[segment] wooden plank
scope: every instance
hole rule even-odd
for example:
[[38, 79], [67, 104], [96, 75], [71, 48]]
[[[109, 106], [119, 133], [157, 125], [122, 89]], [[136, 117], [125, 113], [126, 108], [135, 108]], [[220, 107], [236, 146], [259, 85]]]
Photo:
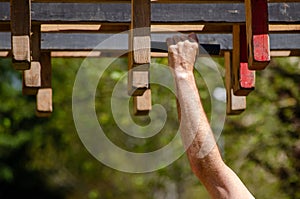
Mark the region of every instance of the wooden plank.
[[[45, 24], [41, 24], [41, 31], [45, 33], [118, 33], [129, 30], [129, 25], [103, 24]], [[199, 33], [232, 33], [232, 25], [227, 24], [193, 24], [184, 25], [180, 24], [173, 23], [171, 24], [151, 25], [151, 33], [167, 33], [171, 32], [192, 33], [190, 32]], [[269, 32], [282, 33], [300, 33], [300, 25], [296, 24], [281, 25], [273, 24], [269, 24]], [[2, 24], [0, 27], [0, 31], [6, 32], [10, 32], [10, 26], [7, 24]]]
[[149, 89], [147, 89], [143, 94], [142, 96], [134, 96], [133, 99], [134, 115], [138, 116], [147, 115], [148, 115], [152, 108], [151, 95], [151, 90]]
[[267, 0], [245, 0], [246, 20], [247, 37], [248, 55], [249, 53], [248, 60], [248, 65], [249, 69], [254, 70], [261, 70], [265, 68], [269, 64], [270, 60], [270, 45], [268, 31], [268, 7]]
[[248, 59], [247, 46], [246, 29], [245, 25], [234, 25], [233, 28], [233, 40], [232, 61], [232, 86], [234, 94], [238, 96], [247, 96], [251, 91], [255, 89], [255, 71], [252, 70], [252, 71], [248, 69]]
[[200, 32], [204, 30], [205, 25], [199, 24], [187, 24], [189, 25], [181, 24], [162, 24], [160, 25], [151, 25], [151, 32], [175, 32]]
[[[90, 34], [66, 33], [62, 34], [54, 33], [42, 33], [42, 38], [41, 49], [44, 51], [90, 51], [94, 49], [103, 53], [112, 53], [114, 56], [114, 53], [126, 53], [128, 50], [128, 34], [123, 34], [115, 35], [114, 41], [108, 44], [107, 43], [100, 46], [97, 45], [114, 35], [113, 34]], [[271, 50], [276, 51], [296, 51], [300, 50], [300, 34], [281, 34], [270, 34], [270, 40]], [[232, 50], [233, 46], [232, 45], [232, 33], [230, 34], [197, 34], [197, 36], [201, 42], [199, 45], [208, 44], [220, 44], [220, 51], [227, 51]], [[10, 33], [6, 32], [0, 32], [0, 51], [11, 51]], [[162, 33], [158, 34], [151, 34], [152, 40], [151, 44], [152, 48], [156, 48], [158, 43], [165, 45], [165, 39], [173, 35], [172, 33], [165, 34]], [[157, 52], [156, 50], [153, 52]]]
[[233, 92], [232, 85], [232, 71], [231, 60], [231, 56], [229, 51], [225, 51], [227, 52], [224, 52], [224, 61], [226, 74], [225, 75], [226, 95], [226, 100], [227, 98], [226, 105], [226, 111], [227, 115], [236, 115], [242, 113], [246, 108], [246, 97], [244, 96], [235, 96]]
[[51, 56], [50, 52], [42, 52], [40, 57], [42, 69], [41, 67], [41, 88], [39, 89], [38, 90], [36, 98], [36, 115], [39, 117], [49, 117], [51, 114], [53, 110], [52, 103], [52, 87], [51, 82], [52, 74], [51, 69], [52, 71], [51, 62]]
[[9, 57], [10, 53], [9, 51], [0, 51], [0, 57]]
[[[151, 3], [186, 3], [184, 4], [193, 3], [243, 3], [243, 0], [151, 0]], [[131, 1], [129, 0], [32, 0], [33, 2], [52, 3], [87, 3], [85, 2], [94, 3], [128, 3]], [[299, 2], [299, 0], [286, 0], [283, 2]], [[282, 0], [268, 0], [268, 2], [282, 2]], [[0, 2], [6, 2], [9, 0], [0, 0]]]
[[151, 40], [150, 36], [151, 32], [150, 30], [151, 18], [151, 7], [150, 0], [132, 0], [131, 29], [129, 32], [129, 43], [128, 64], [128, 68], [129, 72], [128, 77], [128, 91], [129, 95], [136, 96], [141, 96], [149, 87], [149, 68], [151, 60]]
[[33, 25], [32, 28], [31, 42], [32, 56], [29, 70], [24, 70], [23, 73], [23, 86], [22, 91], [24, 95], [36, 95], [38, 90], [41, 86], [41, 66], [40, 62], [41, 44], [41, 38], [40, 25]]
[[[106, 25], [86, 24], [42, 24], [41, 29], [42, 32], [61, 33], [74, 33], [78, 32], [83, 33], [116, 33], [129, 30], [129, 26], [125, 25], [112, 25], [104, 24]], [[187, 25], [177, 24], [164, 24], [160, 25], [151, 25], [151, 33], [162, 33], [177, 32], [188, 33], [192, 32], [197, 33], [232, 33], [232, 25], [226, 25], [220, 24], [216, 25], [212, 24], [191, 24]], [[269, 32], [282, 33], [300, 33], [300, 25], [296, 24], [281, 25], [273, 24], [269, 24]], [[10, 31], [10, 28], [8, 28], [4, 25], [0, 26], [1, 31]]]
[[41, 31], [44, 32], [60, 32], [79, 31], [86, 30], [91, 31], [95, 31], [99, 32], [101, 28], [101, 25], [97, 24], [42, 24], [41, 27]]
[[285, 51], [271, 51], [271, 57], [284, 57], [293, 56], [293, 52], [291, 50], [287, 50]]
[[12, 60], [14, 68], [18, 70], [25, 70], [30, 68], [30, 35], [31, 17], [30, 11], [31, 5], [30, 0], [10, 0], [10, 5], [11, 5], [10, 9], [11, 17], [11, 29], [12, 55]]
[[[117, 4], [119, 3], [107, 3], [103, 4], [97, 3], [32, 3], [32, 19], [34, 23], [45, 24], [43, 23], [51, 24], [80, 23], [110, 24], [112, 23], [118, 25], [129, 25], [131, 21], [131, 9], [129, 3]], [[222, 4], [168, 4], [157, 3], [152, 5], [152, 14], [151, 24], [163, 24], [180, 23], [185, 25], [199, 23], [204, 24], [222, 24], [245, 23], [245, 9], [243, 3], [229, 4], [222, 3]], [[269, 24], [300, 24], [300, 18], [299, 12], [300, 8], [300, 3], [292, 3], [283, 2], [279, 3], [273, 3], [268, 5], [269, 15]], [[3, 1], [0, 5], [0, 23], [10, 23], [10, 19], [9, 4]]]
[[288, 24], [282, 25], [270, 24], [269, 27], [269, 32], [284, 33], [284, 32], [295, 33], [299, 33], [300, 29], [300, 25], [298, 24]]
[[87, 51], [55, 51], [57, 52], [53, 51], [55, 52], [51, 52], [51, 57], [67, 57], [71, 58], [71, 57], [75, 58], [82, 57], [82, 58], [89, 57], [98, 57], [98, 59], [101, 55], [101, 52], [99, 51], [91, 51], [93, 52]]
[[129, 26], [120, 24], [121, 25], [111, 24], [112, 25], [108, 24], [42, 24], [41, 29], [42, 32], [61, 33], [78, 33], [76, 32], [83, 33], [87, 32], [92, 33], [117, 33], [121, 32], [126, 31], [129, 29]]

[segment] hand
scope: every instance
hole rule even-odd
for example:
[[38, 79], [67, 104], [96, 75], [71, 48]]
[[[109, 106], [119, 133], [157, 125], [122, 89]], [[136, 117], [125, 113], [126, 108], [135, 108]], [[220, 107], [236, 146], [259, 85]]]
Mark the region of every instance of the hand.
[[193, 71], [194, 64], [196, 60], [196, 57], [198, 53], [198, 40], [196, 34], [192, 33], [193, 34], [187, 35], [176, 36], [167, 39], [167, 42], [169, 54], [169, 66], [171, 66], [174, 71], [172, 71], [176, 74], [174, 75], [179, 74], [189, 73]]

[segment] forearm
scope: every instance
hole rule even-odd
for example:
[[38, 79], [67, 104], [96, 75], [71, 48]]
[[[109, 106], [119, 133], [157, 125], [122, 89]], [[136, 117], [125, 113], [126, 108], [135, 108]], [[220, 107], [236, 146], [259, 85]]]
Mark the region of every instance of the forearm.
[[183, 142], [186, 149], [190, 164], [194, 173], [206, 187], [212, 198], [228, 198], [232, 199], [239, 198], [253, 198], [247, 189], [233, 171], [224, 164], [220, 154], [211, 129], [202, 105], [192, 72], [188, 73], [174, 73], [174, 78], [175, 78], [179, 112], [181, 119], [181, 124], [180, 129]]
[[192, 168], [196, 175], [200, 178], [208, 172], [215, 171], [223, 164], [223, 162], [218, 149], [211, 129], [207, 119], [203, 108], [201, 102], [195, 82], [194, 77], [192, 72], [180, 73], [174, 72], [174, 76], [176, 84], [177, 97], [180, 108], [179, 112], [181, 119], [181, 123], [180, 128], [182, 139], [188, 155]]
[[193, 68], [197, 54], [198, 48], [197, 38], [195, 34], [192, 34], [188, 36], [181, 35], [166, 39], [169, 47], [169, 62], [176, 84], [178, 112], [180, 120], [180, 129], [183, 142], [186, 149], [190, 164], [194, 173], [201, 181], [207, 189], [211, 196], [215, 199], [225, 198], [234, 199], [241, 199], [239, 198], [249, 199], [253, 197], [244, 185], [232, 170], [224, 164], [219, 152], [216, 142], [200, 100], [193, 73]]

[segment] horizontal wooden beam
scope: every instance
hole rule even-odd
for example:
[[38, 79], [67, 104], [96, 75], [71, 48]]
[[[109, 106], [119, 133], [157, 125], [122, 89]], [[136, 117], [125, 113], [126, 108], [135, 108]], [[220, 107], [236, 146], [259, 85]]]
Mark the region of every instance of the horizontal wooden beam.
[[[41, 24], [41, 32], [54, 33], [118, 33], [129, 30], [129, 26], [125, 25], [105, 24], [106, 25], [98, 24]], [[151, 25], [151, 33], [162, 33], [179, 32], [183, 33], [187, 32], [202, 33], [232, 33], [232, 25], [218, 24], [220, 25], [208, 24], [205, 25], [201, 24], [191, 24], [187, 25], [181, 24], [165, 24], [161, 25]], [[291, 24], [285, 25], [277, 24], [269, 25], [269, 32], [282, 33], [300, 33], [300, 24]], [[3, 24], [0, 28], [3, 31], [10, 31], [10, 28], [4, 25]]]
[[[85, 2], [94, 3], [128, 3], [131, 1], [129, 0], [32, 0], [32, 2], [52, 3], [87, 3]], [[151, 0], [151, 3], [241, 3], [244, 1], [242, 0]], [[268, 2], [282, 2], [282, 0], [268, 0]], [[285, 0], [285, 2], [299, 2], [299, 0]], [[6, 2], [10, 0], [8, 0], [0, 0], [0, 2]]]
[[[41, 32], [48, 33], [118, 33], [129, 30], [129, 25], [123, 24], [125, 25], [110, 23], [112, 24], [76, 24], [73, 23], [69, 24], [41, 24]], [[169, 24], [151, 25], [151, 33], [162, 33], [179, 32], [183, 33], [187, 32], [201, 33], [232, 33], [232, 24], [201, 24], [197, 23], [193, 24], [187, 24], [187, 25], [180, 23], [176, 24], [173, 23]], [[278, 33], [300, 33], [300, 24], [269, 24], [269, 32]], [[0, 32], [11, 32], [10, 24], [0, 24]]]
[[[42, 38], [41, 49], [44, 51], [90, 51], [94, 49], [97, 51], [110, 52], [123, 52], [127, 51], [128, 47], [128, 35], [124, 34], [115, 35], [112, 42], [101, 43], [114, 35], [112, 34], [87, 34], [71, 33], [73, 34], [66, 33], [62, 34], [54, 33], [42, 33]], [[287, 51], [300, 50], [300, 34], [270, 34], [270, 40], [271, 50], [282, 51]], [[198, 37], [201, 44], [219, 44], [222, 51], [232, 50], [232, 34], [197, 34]], [[172, 36], [175, 34], [159, 34], [151, 34], [152, 43], [151, 47], [158, 49], [167, 50], [165, 42], [167, 38]], [[11, 51], [10, 32], [0, 32], [0, 51]], [[98, 44], [103, 43], [100, 45]]]
[[[73, 23], [101, 23], [130, 24], [131, 10], [129, 3], [107, 3], [103, 4], [99, 3], [32, 3], [31, 16], [34, 23], [46, 23], [50, 24]], [[194, 4], [183, 4], [181, 0], [180, 3], [174, 4], [161, 4], [163, 3], [152, 4], [152, 9], [151, 24], [157, 24], [184, 23], [186, 24], [205, 23], [245, 23], [245, 11], [244, 4], [240, 3], [230, 4], [226, 4], [222, 3], [218, 4]], [[288, 3], [269, 3], [268, 7], [269, 15], [269, 23], [274, 24], [300, 24], [300, 18], [299, 12], [300, 8], [300, 3]], [[10, 23], [9, 2], [0, 2], [0, 23]]]
[[[113, 57], [115, 53], [111, 52], [91, 51], [51, 51], [51, 57], [56, 58], [84, 58], [88, 57], [92, 58], [109, 57]], [[300, 49], [298, 50], [277, 50], [271, 51], [271, 57], [281, 57], [296, 56], [300, 56]], [[163, 58], [168, 56], [168, 52], [152, 52], [151, 55], [152, 58]], [[11, 55], [9, 51], [0, 51], [0, 58], [4, 58], [11, 57]], [[222, 50], [220, 55], [224, 55], [224, 50], [223, 52]], [[118, 56], [118, 54], [115, 55]]]
[[299, 33], [300, 31], [300, 26], [299, 24], [287, 25], [280, 25], [273, 24], [269, 25], [269, 32], [283, 33], [284, 32], [292, 32]]

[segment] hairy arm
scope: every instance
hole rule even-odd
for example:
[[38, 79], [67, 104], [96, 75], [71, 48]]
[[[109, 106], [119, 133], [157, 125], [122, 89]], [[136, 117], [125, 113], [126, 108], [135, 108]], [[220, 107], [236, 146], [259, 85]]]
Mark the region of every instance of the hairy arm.
[[175, 36], [167, 40], [169, 47], [169, 62], [175, 81], [177, 96], [178, 113], [181, 121], [180, 126], [181, 136], [185, 147], [187, 151], [188, 158], [193, 172], [205, 186], [212, 198], [217, 199], [223, 198], [238, 199], [247, 199], [254, 198], [234, 172], [224, 164], [205, 113], [203, 109], [193, 74], [193, 67], [197, 55], [198, 47], [195, 35], [188, 36]]

